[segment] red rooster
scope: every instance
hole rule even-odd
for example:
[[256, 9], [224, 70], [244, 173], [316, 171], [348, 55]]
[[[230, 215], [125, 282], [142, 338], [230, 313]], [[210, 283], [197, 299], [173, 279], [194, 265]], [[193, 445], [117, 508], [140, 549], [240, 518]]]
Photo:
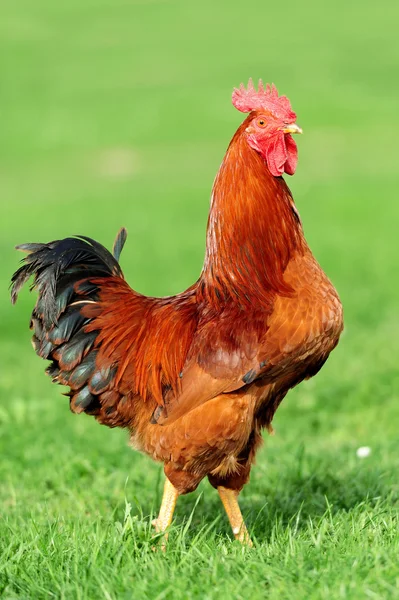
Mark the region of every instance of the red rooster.
[[82, 236], [43, 244], [25, 244], [17, 247], [29, 254], [12, 279], [12, 299], [14, 303], [20, 289], [32, 274], [39, 298], [32, 315], [33, 345], [39, 356], [52, 361], [46, 370], [55, 382], [68, 386], [72, 412], [92, 414], [103, 425], [128, 428], [132, 445], [164, 464], [166, 481], [160, 513], [154, 524], [160, 533], [170, 525], [178, 495], [194, 491], [205, 475], [218, 491], [237, 539], [244, 543], [251, 544], [237, 501], [238, 493], [248, 481], [253, 460], [261, 442], [261, 429], [270, 429], [274, 413], [289, 389], [318, 372], [337, 343], [343, 327], [342, 308], [336, 291], [316, 261], [305, 240], [301, 222], [292, 197], [282, 175], [296, 172], [297, 148], [291, 134], [302, 133], [288, 99], [279, 95], [275, 87], [260, 83], [257, 91], [250, 80], [247, 89], [243, 85], [233, 91], [233, 105], [248, 116], [234, 135], [214, 183], [207, 232], [206, 253], [203, 269], [197, 283], [179, 295], [162, 298], [146, 297], [131, 289], [124, 279], [118, 260], [127, 235], [124, 229], [119, 232], [112, 255], [93, 239]]

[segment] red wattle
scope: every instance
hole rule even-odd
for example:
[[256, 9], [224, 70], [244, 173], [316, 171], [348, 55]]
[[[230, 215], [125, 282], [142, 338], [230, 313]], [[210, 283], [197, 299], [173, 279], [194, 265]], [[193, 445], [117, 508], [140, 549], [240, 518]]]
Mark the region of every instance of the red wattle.
[[298, 158], [298, 154], [297, 147], [296, 143], [290, 134], [285, 134], [285, 140], [287, 151], [287, 160], [285, 164], [285, 172], [290, 175], [294, 174], [296, 169]]
[[295, 171], [297, 163], [297, 146], [291, 135], [279, 131], [275, 135], [270, 138], [265, 152], [265, 156], [269, 170], [273, 176], [281, 176], [284, 172], [290, 175], [293, 175]]

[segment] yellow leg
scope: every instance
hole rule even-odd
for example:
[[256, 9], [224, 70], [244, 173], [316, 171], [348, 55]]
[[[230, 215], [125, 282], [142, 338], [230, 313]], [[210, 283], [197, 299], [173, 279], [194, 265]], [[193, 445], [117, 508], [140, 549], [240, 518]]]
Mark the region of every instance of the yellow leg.
[[[177, 499], [179, 494], [170, 481], [166, 477], [164, 488], [163, 496], [160, 511], [157, 519], [154, 519], [152, 523], [154, 526], [157, 533], [164, 532], [170, 525], [172, 521]], [[165, 534], [163, 546], [163, 550], [167, 539], [167, 534]]]
[[244, 545], [251, 547], [254, 546], [252, 542], [242, 516], [240, 508], [237, 499], [239, 492], [220, 486], [217, 489], [230, 523], [234, 536], [238, 540]]

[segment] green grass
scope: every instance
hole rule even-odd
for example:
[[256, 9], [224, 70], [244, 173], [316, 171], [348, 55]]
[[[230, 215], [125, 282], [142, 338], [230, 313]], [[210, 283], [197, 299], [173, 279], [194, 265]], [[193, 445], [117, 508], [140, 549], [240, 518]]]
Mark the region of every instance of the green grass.
[[[397, 80], [399, 49], [396, 39], [398, 11], [394, 3], [359, 2], [281, 4], [228, 2], [96, 1], [4, 0], [0, 22], [1, 122], [0, 161], [1, 218], [0, 311], [0, 594], [5, 598], [150, 599], [372, 599], [399, 598], [398, 533], [399, 408], [397, 359], [399, 355], [398, 280]], [[110, 246], [117, 229], [125, 224], [130, 234], [121, 262], [131, 286], [144, 293], [164, 295], [178, 292], [193, 282], [201, 269], [210, 187], [228, 142], [243, 117], [230, 106], [230, 88], [251, 76], [275, 82], [280, 91], [289, 95], [305, 133], [299, 141], [299, 169], [290, 182], [312, 250], [339, 290], [345, 309], [346, 329], [339, 346], [319, 375], [291, 392], [275, 417], [276, 436], [267, 438], [240, 501], [256, 547], [249, 551], [230, 541], [230, 532], [215, 491], [204, 482], [196, 493], [179, 500], [167, 554], [153, 553], [150, 522], [160, 502], [161, 467], [128, 448], [126, 432], [100, 427], [92, 418], [70, 415], [66, 400], [42, 373], [45, 364], [30, 349], [28, 321], [34, 299], [24, 291], [16, 308], [10, 307], [6, 285], [19, 260], [12, 246], [26, 241], [45, 241], [76, 233], [91, 235]], [[370, 445], [372, 454], [363, 460], [356, 457], [356, 448]]]

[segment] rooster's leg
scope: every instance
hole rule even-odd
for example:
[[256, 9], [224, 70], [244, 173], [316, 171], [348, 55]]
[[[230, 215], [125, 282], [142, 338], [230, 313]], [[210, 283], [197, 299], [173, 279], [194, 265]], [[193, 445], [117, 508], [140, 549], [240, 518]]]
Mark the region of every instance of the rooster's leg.
[[235, 538], [243, 544], [251, 547], [253, 545], [243, 519], [237, 499], [239, 493], [235, 490], [229, 489], [222, 486], [218, 486], [218, 492], [229, 520]]
[[[170, 479], [166, 478], [161, 506], [158, 517], [152, 521], [157, 533], [164, 532], [170, 525], [172, 521], [177, 499], [179, 495], [179, 493], [169, 480]], [[164, 539], [163, 548], [165, 547], [165, 543], [167, 539], [167, 534], [165, 534]]]

